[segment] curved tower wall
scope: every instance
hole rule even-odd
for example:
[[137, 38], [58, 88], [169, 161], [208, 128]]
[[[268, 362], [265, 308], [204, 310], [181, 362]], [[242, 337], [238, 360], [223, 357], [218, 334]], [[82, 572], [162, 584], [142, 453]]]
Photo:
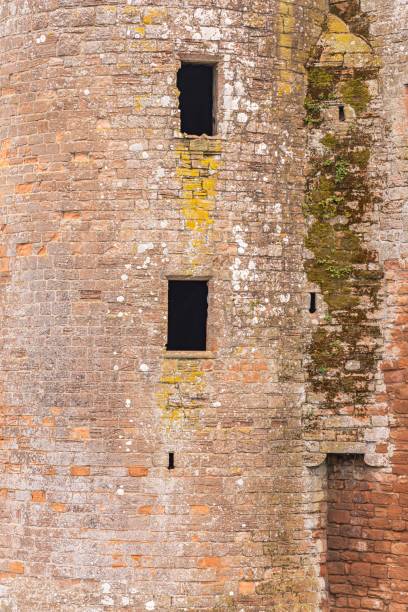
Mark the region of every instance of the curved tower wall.
[[[375, 609], [398, 612], [406, 609], [406, 346], [406, 159], [407, 137], [406, 8], [403, 0], [295, 1], [186, 3], [86, 0], [3, 0], [0, 9], [0, 233], [1, 435], [0, 608], [7, 610], [234, 610], [238, 611]], [[165, 353], [168, 278], [209, 280], [208, 350], [205, 355]], [[181, 61], [217, 62], [217, 135], [210, 138], [191, 138], [180, 134], [176, 74]], [[314, 164], [322, 162], [321, 175], [346, 182], [332, 194], [312, 201]], [[308, 313], [308, 292], [317, 292], [317, 314]], [[346, 122], [339, 122], [338, 105], [345, 102]], [[337, 231], [330, 253], [324, 240]], [[168, 470], [168, 453], [174, 453], [175, 470]], [[315, 124], [316, 102], [324, 122]], [[323, 241], [316, 240], [316, 222]]]
[[[303, 396], [303, 319], [306, 309], [302, 270], [304, 132], [303, 128], [304, 66], [320, 33], [325, 4], [321, 0], [249, 2], [160, 2], [150, 5], [136, 1], [3, 0], [0, 10], [0, 109], [1, 284], [2, 508], [1, 539], [2, 605], [11, 610], [177, 609], [316, 610], [321, 605], [320, 552], [312, 537], [321, 493], [314, 494], [302, 457], [300, 406]], [[209, 278], [209, 352], [206, 356], [165, 355], [167, 278]], [[217, 61], [218, 134], [212, 138], [187, 138], [180, 135], [176, 78], [181, 59]], [[168, 452], [175, 452], [175, 470], [167, 470]]]

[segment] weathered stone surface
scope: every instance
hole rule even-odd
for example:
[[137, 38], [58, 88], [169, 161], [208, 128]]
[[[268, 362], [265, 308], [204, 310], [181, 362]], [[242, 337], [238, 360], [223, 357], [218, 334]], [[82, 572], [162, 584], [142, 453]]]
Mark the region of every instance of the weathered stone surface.
[[[407, 608], [408, 551], [405, 543], [407, 507], [407, 294], [406, 237], [408, 98], [405, 90], [408, 18], [404, 0], [325, 0], [207, 0], [158, 0], [147, 4], [137, 0], [3, 0], [0, 7], [0, 290], [1, 354], [0, 609], [16, 611], [189, 610], [281, 611], [376, 610], [398, 612]], [[202, 355], [166, 354], [167, 278], [209, 278], [208, 351]], [[193, 139], [180, 133], [176, 77], [181, 59], [217, 61], [217, 135]], [[318, 312], [307, 312], [310, 291], [318, 292]], [[175, 452], [175, 470], [168, 470], [168, 452]], [[338, 105], [344, 105], [346, 121], [339, 121]]]

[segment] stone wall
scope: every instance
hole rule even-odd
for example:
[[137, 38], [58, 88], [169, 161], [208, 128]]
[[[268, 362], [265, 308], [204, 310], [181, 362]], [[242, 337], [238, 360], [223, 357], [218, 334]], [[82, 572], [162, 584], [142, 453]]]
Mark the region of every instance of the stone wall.
[[[2, 400], [4, 424], [2, 454], [2, 599], [4, 609], [116, 610], [317, 609], [321, 596], [320, 557], [312, 532], [315, 501], [302, 458], [301, 407], [303, 392], [303, 317], [307, 317], [302, 268], [304, 131], [303, 126], [304, 66], [320, 34], [324, 13], [324, 1], [210, 2], [146, 2], [118, 0], [5, 0], [1, 6], [1, 220], [2, 236]], [[209, 354], [181, 356], [166, 353], [167, 277], [209, 278]], [[176, 78], [181, 58], [218, 61], [218, 134], [211, 138], [188, 138], [180, 134]], [[168, 471], [168, 452], [174, 452], [176, 469]]]
[[[0, 610], [168, 610], [303, 611], [370, 609], [398, 612], [406, 609], [406, 389], [406, 283], [404, 207], [406, 200], [406, 16], [402, 0], [323, 1], [261, 0], [158, 1], [147, 4], [139, 0], [3, 0], [0, 9], [0, 218], [1, 439]], [[209, 279], [208, 352], [182, 355], [165, 351], [168, 278]], [[217, 134], [213, 137], [190, 138], [180, 133], [176, 76], [181, 60], [217, 62]], [[317, 314], [307, 311], [311, 291], [318, 293]], [[327, 193], [317, 184], [323, 173], [329, 178]], [[347, 121], [339, 122], [338, 105], [344, 102]], [[175, 452], [175, 470], [168, 470], [168, 452]]]
[[[407, 608], [407, 575], [408, 551], [406, 543], [407, 487], [406, 446], [406, 347], [405, 336], [406, 314], [406, 228], [408, 117], [406, 110], [406, 64], [408, 49], [406, 6], [401, 2], [376, 2], [367, 0], [360, 3], [332, 2], [331, 10], [337, 14], [341, 11], [354, 29], [360, 23], [374, 53], [380, 61], [377, 81], [378, 103], [372, 97], [368, 118], [373, 123], [377, 115], [381, 120], [378, 126], [365, 131], [372, 138], [370, 172], [377, 196], [373, 211], [363, 229], [366, 235], [365, 244], [377, 254], [377, 264], [383, 275], [379, 291], [378, 307], [369, 321], [376, 321], [381, 331], [382, 347], [378, 354], [381, 358], [375, 377], [375, 391], [366, 405], [366, 415], [372, 420], [364, 433], [365, 447], [355, 451], [360, 455], [343, 454], [344, 450], [334, 448], [328, 460], [327, 475], [328, 494], [327, 501], [328, 585], [330, 610], [382, 610], [390, 612], [401, 612]], [[326, 516], [326, 506], [321, 510]], [[324, 468], [318, 468], [324, 474]]]

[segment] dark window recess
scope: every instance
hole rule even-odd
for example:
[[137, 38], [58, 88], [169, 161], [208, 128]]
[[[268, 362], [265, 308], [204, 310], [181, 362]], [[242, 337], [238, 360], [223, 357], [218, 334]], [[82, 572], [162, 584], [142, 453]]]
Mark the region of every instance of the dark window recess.
[[168, 336], [166, 348], [170, 351], [175, 350], [181, 350], [202, 351], [206, 350], [206, 338], [207, 316], [208, 306], [207, 302], [208, 294], [208, 286], [207, 281], [188, 281], [170, 280], [168, 290]]
[[310, 294], [309, 311], [312, 314], [316, 312], [317, 310], [317, 303], [316, 294], [315, 292], [311, 292]]
[[174, 454], [174, 452], [169, 452], [168, 461], [168, 469], [170, 470], [175, 469]]
[[338, 109], [339, 111], [339, 120], [340, 122], [344, 122], [346, 119], [345, 109], [344, 105], [339, 105]]
[[181, 119], [181, 131], [188, 134], [201, 136], [202, 134], [213, 135], [214, 130], [213, 121], [213, 100], [214, 78], [214, 66], [205, 64], [187, 63], [182, 63], [177, 75], [177, 86], [180, 92], [179, 104]]

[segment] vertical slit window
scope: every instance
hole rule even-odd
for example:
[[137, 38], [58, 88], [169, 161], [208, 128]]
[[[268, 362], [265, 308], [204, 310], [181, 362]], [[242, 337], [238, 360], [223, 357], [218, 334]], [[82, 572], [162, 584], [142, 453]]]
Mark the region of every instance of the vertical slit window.
[[169, 452], [168, 459], [168, 469], [170, 470], [175, 469], [174, 452]]
[[342, 122], [346, 121], [346, 118], [345, 109], [344, 105], [339, 105], [338, 109], [339, 111], [339, 121]]
[[317, 309], [317, 303], [316, 294], [315, 292], [311, 292], [310, 294], [309, 307], [309, 312], [312, 314], [316, 313]]
[[177, 86], [180, 93], [179, 101], [179, 105], [181, 121], [181, 131], [187, 134], [200, 136], [204, 134], [209, 135], [213, 135], [215, 131], [214, 126], [214, 87], [215, 65], [183, 62], [177, 74]]
[[206, 351], [207, 333], [208, 293], [208, 281], [192, 281], [170, 280], [168, 288], [168, 335], [166, 348], [170, 351]]

